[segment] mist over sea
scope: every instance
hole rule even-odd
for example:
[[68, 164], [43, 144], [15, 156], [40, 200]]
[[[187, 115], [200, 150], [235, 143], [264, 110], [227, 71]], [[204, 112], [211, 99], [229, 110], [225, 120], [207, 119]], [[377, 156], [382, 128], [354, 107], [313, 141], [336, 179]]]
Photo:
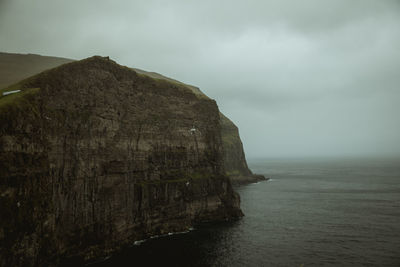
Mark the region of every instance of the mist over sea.
[[258, 159], [249, 161], [250, 168], [256, 173], [260, 173], [272, 178], [270, 181], [235, 188], [241, 196], [243, 210], [246, 216], [240, 221], [202, 226], [186, 234], [178, 234], [149, 240], [138, 245], [134, 245], [108, 260], [92, 266], [305, 266], [400, 266], [400, 159], [340, 159]]

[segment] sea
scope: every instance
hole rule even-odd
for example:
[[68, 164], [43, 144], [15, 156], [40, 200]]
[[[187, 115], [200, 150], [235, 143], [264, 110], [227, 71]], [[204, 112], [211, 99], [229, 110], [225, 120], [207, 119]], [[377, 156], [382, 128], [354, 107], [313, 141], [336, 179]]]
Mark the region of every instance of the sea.
[[178, 233], [138, 242], [109, 259], [91, 266], [281, 266], [400, 266], [400, 159], [384, 158], [322, 158], [308, 159], [254, 159], [249, 161], [249, 166], [256, 173], [263, 174], [271, 180], [234, 188], [241, 195], [241, 206], [245, 216], [238, 221], [203, 225], [184, 233]]

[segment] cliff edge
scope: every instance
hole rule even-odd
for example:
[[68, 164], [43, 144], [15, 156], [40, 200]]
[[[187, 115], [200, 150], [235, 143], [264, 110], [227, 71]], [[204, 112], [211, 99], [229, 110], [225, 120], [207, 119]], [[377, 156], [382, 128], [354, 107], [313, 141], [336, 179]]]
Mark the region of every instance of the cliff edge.
[[[238, 127], [228, 118], [224, 114], [220, 112], [220, 120], [222, 141], [224, 162], [224, 169], [234, 185], [239, 185], [257, 182], [268, 179], [263, 176], [264, 175], [254, 174], [248, 167], [242, 143], [240, 137]], [[150, 72], [135, 68], [134, 70], [140, 73], [156, 79], [161, 79], [181, 84], [192, 90], [192, 92], [199, 96], [208, 98], [197, 86], [189, 85], [154, 72]]]
[[[239, 131], [236, 125], [229, 119], [220, 112], [220, 120], [223, 150], [224, 150], [224, 167], [233, 184], [243, 184], [265, 180], [265, 176], [253, 174], [247, 166], [246, 158], [244, 152], [242, 143], [239, 135]], [[72, 62], [75, 60], [63, 58], [43, 56], [32, 54], [22, 54], [0, 53], [0, 88], [4, 87], [50, 68], [56, 67], [66, 63]], [[186, 84], [155, 72], [144, 71], [140, 69], [134, 68], [135, 72], [148, 76], [152, 78], [166, 80], [186, 87], [198, 96], [202, 96], [208, 98], [198, 87]]]
[[[225, 175], [219, 111], [215, 101], [194, 93], [182, 84], [149, 77], [117, 64], [107, 58], [93, 57], [88, 59], [66, 64], [39, 74], [0, 91], [0, 163], [0, 266], [42, 266], [60, 263], [64, 260], [74, 258], [81, 262], [86, 262], [104, 257], [125, 246], [154, 235], [186, 230], [196, 224], [203, 222], [234, 219], [242, 216], [239, 197], [233, 190], [229, 178]], [[2, 95], [12, 91], [16, 93]]]
[[234, 185], [238, 185], [252, 183], [264, 180], [268, 180], [263, 175], [253, 174], [248, 167], [242, 143], [239, 135], [239, 131], [237, 126], [229, 119], [221, 113], [220, 114], [221, 134], [223, 143], [224, 153], [224, 164], [226, 172], [229, 177]]

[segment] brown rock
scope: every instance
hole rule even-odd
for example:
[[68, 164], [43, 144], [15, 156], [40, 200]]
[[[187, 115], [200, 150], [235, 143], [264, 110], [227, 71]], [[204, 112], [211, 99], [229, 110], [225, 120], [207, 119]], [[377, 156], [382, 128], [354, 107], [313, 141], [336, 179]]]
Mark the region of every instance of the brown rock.
[[108, 255], [124, 246], [153, 235], [185, 230], [195, 224], [208, 221], [227, 220], [242, 216], [239, 204], [239, 197], [232, 189], [230, 181], [225, 174], [219, 112], [215, 101], [194, 93], [183, 84], [147, 77], [102, 57], [93, 57], [88, 59], [63, 65], [28, 79], [12, 87], [20, 89], [21, 93], [0, 97], [0, 266], [33, 266], [55, 264], [72, 257], [85, 261], [96, 259]]

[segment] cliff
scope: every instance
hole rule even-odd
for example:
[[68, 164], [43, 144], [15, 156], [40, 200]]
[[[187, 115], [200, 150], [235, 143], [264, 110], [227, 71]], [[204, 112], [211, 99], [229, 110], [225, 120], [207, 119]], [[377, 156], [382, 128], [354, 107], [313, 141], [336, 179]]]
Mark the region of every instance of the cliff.
[[[228, 118], [220, 112], [220, 120], [222, 141], [224, 160], [224, 168], [227, 174], [230, 178], [233, 184], [237, 185], [251, 183], [267, 179], [262, 175], [253, 174], [248, 167], [245, 155], [239, 133], [238, 127]], [[144, 74], [157, 79], [162, 79], [185, 85], [197, 95], [204, 97], [207, 97], [199, 88], [192, 85], [185, 84], [178, 81], [154, 72], [149, 72], [134, 68], [139, 73]]]
[[79, 262], [86, 262], [106, 256], [135, 241], [154, 235], [186, 230], [196, 224], [209, 221], [228, 220], [242, 216], [239, 204], [239, 196], [233, 191], [223, 165], [223, 149], [219, 111], [215, 101], [195, 93], [183, 84], [149, 77], [117, 64], [107, 58], [94, 57], [63, 65], [32, 77], [1, 91], [22, 90], [18, 93], [0, 97], [0, 219], [0, 266], [44, 266], [58, 263], [67, 259], [75, 259]]
[[238, 127], [229, 119], [220, 112], [220, 116], [221, 134], [223, 143], [224, 153], [224, 166], [227, 174], [230, 178], [233, 184], [237, 185], [258, 182], [256, 181], [267, 180], [263, 175], [253, 174], [248, 167], [239, 133]]
[[243, 175], [244, 176], [251, 176], [252, 172], [248, 168], [243, 148], [243, 145], [240, 139], [238, 129], [234, 123], [230, 121], [227, 117], [220, 113], [221, 134], [223, 142], [225, 159], [224, 162], [226, 171], [228, 175], [233, 176]]
[[[244, 184], [266, 179], [261, 175], [254, 175], [247, 166], [245, 155], [237, 126], [220, 112], [220, 120], [224, 160], [224, 167], [233, 184]], [[39, 72], [67, 63], [74, 61], [69, 59], [54, 57], [48, 57], [30, 54], [26, 55], [20, 54], [0, 53], [0, 88], [17, 82]], [[192, 85], [188, 85], [155, 72], [150, 72], [135, 68], [135, 72], [148, 76], [155, 79], [161, 79], [185, 86], [198, 96], [208, 98], [199, 88]]]

